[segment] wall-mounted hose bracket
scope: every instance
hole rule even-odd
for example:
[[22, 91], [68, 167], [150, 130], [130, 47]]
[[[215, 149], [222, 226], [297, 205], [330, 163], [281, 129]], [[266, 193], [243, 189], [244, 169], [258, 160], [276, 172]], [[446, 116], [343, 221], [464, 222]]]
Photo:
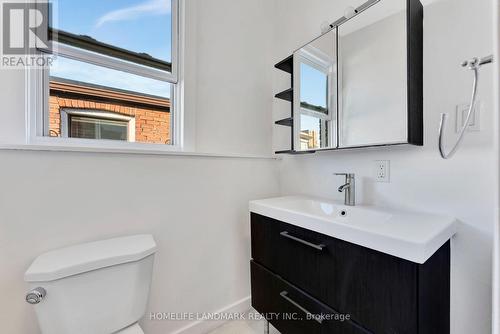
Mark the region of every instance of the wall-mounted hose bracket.
[[438, 136], [439, 150], [440, 154], [443, 159], [447, 159], [451, 158], [455, 154], [459, 147], [464, 137], [466, 131], [470, 122], [471, 117], [473, 113], [477, 95], [477, 91], [479, 79], [479, 71], [480, 67], [486, 64], [489, 64], [493, 62], [493, 57], [492, 55], [482, 58], [474, 58], [468, 61], [464, 61], [461, 67], [465, 67], [474, 72], [474, 79], [473, 84], [471, 101], [467, 115], [466, 119], [459, 132], [457, 140], [451, 150], [447, 153], [445, 152], [443, 136], [448, 114], [444, 113], [441, 114], [441, 120], [439, 128], [439, 138]]

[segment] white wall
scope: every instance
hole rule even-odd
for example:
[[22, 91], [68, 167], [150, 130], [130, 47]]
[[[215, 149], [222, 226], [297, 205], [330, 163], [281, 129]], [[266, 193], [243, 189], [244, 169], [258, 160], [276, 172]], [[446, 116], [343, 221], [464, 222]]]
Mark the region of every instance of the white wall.
[[[472, 80], [471, 73], [459, 67], [462, 60], [475, 56], [484, 56], [493, 53], [492, 38], [492, 1], [474, 1], [473, 7], [469, 0], [442, 0], [425, 5], [424, 62], [424, 88], [425, 148], [402, 147], [398, 148], [325, 153], [308, 156], [287, 157], [280, 165], [280, 174], [282, 194], [306, 194], [342, 200], [344, 196], [335, 191], [343, 179], [330, 175], [334, 172], [355, 172], [358, 180], [358, 202], [441, 213], [457, 217], [461, 223], [459, 232], [452, 244], [452, 334], [491, 333], [491, 260], [493, 225], [495, 219], [497, 167], [497, 154], [494, 133], [498, 128], [493, 115], [492, 67], [484, 67], [481, 79], [480, 96], [483, 106], [481, 117], [481, 132], [468, 134], [463, 146], [453, 160], [445, 161], [439, 158], [437, 150], [437, 131], [440, 112], [454, 113], [455, 105], [465, 103], [469, 98]], [[343, 9], [349, 4], [359, 5], [362, 1], [298, 0], [277, 0], [277, 8], [286, 8], [286, 11], [278, 11], [276, 16], [279, 20], [275, 34], [275, 62], [281, 59], [319, 33], [320, 23], [325, 20], [330, 22], [343, 15]], [[391, 184], [375, 183], [373, 179], [372, 160], [391, 160]], [[275, 129], [274, 144], [276, 148], [283, 148], [287, 143], [283, 129]], [[274, 77], [275, 91], [279, 91], [289, 85], [285, 75], [277, 72]], [[288, 107], [280, 102], [274, 102], [274, 117], [279, 119]], [[451, 131], [447, 137], [455, 135]]]
[[272, 134], [271, 116], [272, 100], [272, 80], [273, 66], [271, 48], [273, 24], [272, 19], [273, 2], [268, 0], [246, 1], [222, 0], [196, 0], [198, 5], [196, 60], [197, 75], [196, 146], [197, 151], [237, 152], [267, 154], [271, 153], [270, 143]]
[[[155, 268], [149, 312], [209, 312], [218, 310], [249, 296], [249, 262], [250, 254], [248, 200], [278, 195], [277, 161], [269, 159], [155, 156], [149, 155], [16, 151], [0, 151], [0, 332], [12, 334], [38, 334], [33, 307], [23, 301], [28, 286], [22, 281], [24, 272], [35, 257], [45, 251], [81, 242], [136, 233], [152, 233], [159, 245]], [[187, 143], [198, 150], [225, 153], [268, 154], [270, 150], [272, 97], [270, 55], [262, 55], [261, 49], [269, 47], [266, 37], [271, 12], [268, 0], [256, 0], [234, 3], [230, 0], [187, 0], [186, 63], [186, 122], [188, 126]], [[2, 120], [0, 127], [0, 142], [8, 142], [16, 135], [21, 142], [24, 119], [24, 74], [18, 71], [3, 71], [0, 75], [0, 93]], [[185, 326], [186, 322], [146, 321], [142, 323], [149, 334], [162, 334], [171, 332]], [[253, 25], [264, 18], [267, 24]]]
[[[2, 295], [0, 302], [0, 333], [27, 334], [37, 333], [34, 309], [23, 300], [28, 287], [23, 281], [23, 273], [37, 255], [48, 250], [81, 242], [137, 233], [153, 233], [159, 247], [155, 267], [149, 312], [211, 312], [249, 296], [249, 227], [247, 209], [250, 199], [277, 195], [277, 178], [273, 171], [274, 160], [262, 160], [116, 155], [70, 153], [26, 152], [0, 152], [1, 169], [0, 178], [0, 284]], [[152, 334], [168, 333], [185, 325], [181, 322], [146, 321], [143, 326]]]

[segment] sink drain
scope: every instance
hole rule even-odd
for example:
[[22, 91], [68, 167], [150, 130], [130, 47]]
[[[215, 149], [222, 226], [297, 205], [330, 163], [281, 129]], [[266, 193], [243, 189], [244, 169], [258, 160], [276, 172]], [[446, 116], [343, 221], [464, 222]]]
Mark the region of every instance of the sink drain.
[[342, 217], [346, 217], [347, 215], [347, 211], [345, 210], [341, 210], [340, 213], [341, 218]]

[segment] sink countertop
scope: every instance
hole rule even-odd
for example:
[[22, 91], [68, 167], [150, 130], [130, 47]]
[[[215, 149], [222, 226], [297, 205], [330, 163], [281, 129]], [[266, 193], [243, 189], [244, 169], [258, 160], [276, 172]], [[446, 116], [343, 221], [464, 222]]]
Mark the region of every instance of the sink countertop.
[[268, 217], [336, 238], [417, 263], [423, 264], [444, 244], [456, 233], [457, 223], [455, 218], [425, 213], [393, 210], [361, 205], [352, 207], [346, 206], [343, 203], [303, 196], [289, 196], [251, 201], [249, 205], [250, 211]]

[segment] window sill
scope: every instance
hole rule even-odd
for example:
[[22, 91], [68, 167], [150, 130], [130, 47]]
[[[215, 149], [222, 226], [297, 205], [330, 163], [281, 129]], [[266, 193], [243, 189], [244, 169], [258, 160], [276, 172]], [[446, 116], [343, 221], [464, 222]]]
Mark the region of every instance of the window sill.
[[180, 147], [176, 146], [152, 144], [130, 143], [107, 141], [77, 140], [69, 140], [57, 138], [38, 137], [27, 144], [0, 144], [0, 150], [38, 151], [71, 152], [99, 153], [124, 154], [154, 155], [173, 156], [196, 157], [231, 158], [246, 159], [261, 159], [278, 160], [281, 158], [271, 155], [236, 154], [228, 153], [210, 153], [183, 151]]

